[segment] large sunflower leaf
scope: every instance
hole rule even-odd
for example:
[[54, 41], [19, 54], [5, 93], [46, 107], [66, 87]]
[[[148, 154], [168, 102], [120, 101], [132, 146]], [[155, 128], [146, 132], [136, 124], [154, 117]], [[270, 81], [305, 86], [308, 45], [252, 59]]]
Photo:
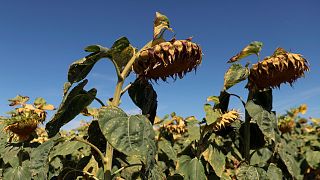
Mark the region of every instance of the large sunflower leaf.
[[203, 156], [206, 161], [209, 162], [209, 163], [215, 172], [218, 177], [221, 177], [225, 169], [225, 158], [226, 156], [220, 151], [216, 148], [213, 148], [212, 145], [208, 145], [210, 146], [203, 152]]
[[107, 140], [114, 148], [123, 153], [129, 156], [138, 156], [144, 161], [148, 161], [150, 156], [153, 156], [156, 150], [154, 139], [155, 135], [152, 125], [146, 117], [142, 115], [127, 116], [121, 109], [116, 107], [109, 106], [100, 109], [98, 119], [99, 124], [103, 134]]
[[191, 180], [196, 179], [200, 180], [204, 180], [208, 179], [206, 177], [204, 168], [200, 160], [197, 158], [196, 157], [192, 159], [188, 156], [184, 155], [179, 158], [177, 166], [177, 172], [185, 177], [184, 178], [184, 179]]

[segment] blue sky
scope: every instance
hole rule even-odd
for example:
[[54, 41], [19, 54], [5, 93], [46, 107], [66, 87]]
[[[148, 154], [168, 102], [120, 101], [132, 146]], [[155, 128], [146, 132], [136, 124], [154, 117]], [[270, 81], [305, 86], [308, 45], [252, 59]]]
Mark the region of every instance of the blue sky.
[[[251, 41], [262, 41], [264, 45], [261, 53], [262, 57], [270, 55], [278, 47], [282, 47], [293, 52], [302, 54], [311, 63], [311, 71], [307, 73], [305, 78], [299, 79], [292, 89], [287, 85], [282, 85], [280, 90], [274, 90], [274, 108], [280, 113], [291, 107], [295, 107], [302, 103], [308, 103], [309, 111], [306, 116], [320, 117], [320, 86], [319, 81], [320, 49], [320, 1], [316, 0], [303, 1], [291, 0], [278, 1], [274, 0], [264, 1], [174, 1], [105, 1], [63, 0], [49, 1], [38, 0], [20, 1], [1, 1], [0, 12], [0, 78], [1, 82], [0, 91], [0, 111], [2, 115], [9, 110], [7, 99], [19, 94], [26, 95], [33, 99], [39, 96], [44, 97], [48, 102], [58, 106], [62, 97], [62, 87], [67, 78], [67, 71], [70, 64], [88, 54], [82, 50], [88, 45], [99, 44], [109, 48], [116, 39], [125, 35], [135, 47], [140, 48], [152, 38], [152, 28], [155, 12], [158, 11], [168, 16], [176, 35], [177, 39], [184, 39], [193, 36], [193, 41], [200, 44], [204, 53], [203, 62], [196, 74], [191, 72], [184, 78], [175, 82], [169, 80], [169, 83], [160, 82], [153, 85], [158, 94], [158, 115], [161, 117], [174, 111], [179, 115], [186, 116], [195, 115], [199, 120], [204, 116], [203, 107], [207, 97], [211, 95], [218, 95], [223, 85], [223, 76], [229, 65], [225, 62]], [[98, 97], [104, 100], [112, 96], [116, 81], [115, 73], [111, 62], [106, 59], [98, 62], [89, 77], [89, 83], [87, 89], [94, 87], [98, 88]], [[122, 100], [121, 107], [130, 113], [138, 111], [126, 94]], [[245, 82], [229, 90], [236, 93], [246, 98]], [[256, 62], [256, 58], [253, 56], [242, 60], [242, 64], [247, 61]], [[231, 101], [235, 108], [240, 109], [240, 105], [236, 99]], [[126, 82], [134, 81], [134, 74]]]

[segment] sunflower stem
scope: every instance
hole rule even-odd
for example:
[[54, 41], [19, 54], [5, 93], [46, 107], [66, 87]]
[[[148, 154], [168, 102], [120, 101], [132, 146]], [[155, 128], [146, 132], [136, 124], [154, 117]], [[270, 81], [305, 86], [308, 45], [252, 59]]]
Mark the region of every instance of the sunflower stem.
[[[251, 136], [250, 131], [250, 124], [251, 118], [246, 109], [245, 111], [245, 122], [244, 127], [245, 125], [244, 134], [244, 156], [245, 160], [249, 165], [250, 161], [250, 134]], [[253, 97], [253, 93], [250, 89], [249, 92], [247, 100], [247, 103], [250, 99], [251, 101]]]
[[[124, 82], [127, 76], [132, 69], [132, 66], [136, 59], [139, 55], [142, 50], [152, 45], [152, 41], [150, 41], [142, 48], [136, 54], [135, 50], [132, 57], [126, 65], [121, 73], [120, 73], [119, 69], [115, 68], [117, 69], [117, 73], [118, 79], [114, 94], [111, 104], [113, 106], [119, 106], [120, 102], [121, 94]], [[111, 180], [112, 178], [111, 170], [112, 168], [113, 152], [113, 148], [109, 142], [107, 142], [106, 153], [105, 157], [106, 161], [106, 168], [104, 169], [105, 177], [107, 180]], [[116, 67], [116, 63], [114, 63]]]

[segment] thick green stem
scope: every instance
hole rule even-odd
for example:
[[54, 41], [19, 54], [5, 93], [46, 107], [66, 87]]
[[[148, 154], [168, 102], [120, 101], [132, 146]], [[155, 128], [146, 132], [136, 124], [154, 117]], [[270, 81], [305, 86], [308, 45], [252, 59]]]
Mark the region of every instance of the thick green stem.
[[[246, 109], [245, 114], [245, 121], [244, 144], [244, 156], [245, 160], [249, 165], [250, 161], [250, 135], [251, 137], [250, 132], [250, 124], [251, 118]], [[250, 100], [252, 100], [253, 96], [253, 93], [250, 89], [249, 92], [247, 102]]]
[[[112, 106], [119, 106], [120, 102], [121, 94], [123, 86], [125, 79], [129, 73], [132, 69], [132, 66], [136, 59], [139, 55], [141, 51], [142, 50], [149, 46], [152, 42], [152, 41], [148, 43], [137, 53], [134, 52], [134, 53], [132, 57], [126, 65], [122, 72], [120, 73], [117, 69], [118, 81], [115, 90], [112, 102]], [[107, 161], [106, 169], [104, 169], [105, 173], [105, 176], [108, 180], [112, 178], [111, 173], [112, 166], [113, 152], [113, 147], [107, 142], [106, 152], [106, 156], [105, 157]]]

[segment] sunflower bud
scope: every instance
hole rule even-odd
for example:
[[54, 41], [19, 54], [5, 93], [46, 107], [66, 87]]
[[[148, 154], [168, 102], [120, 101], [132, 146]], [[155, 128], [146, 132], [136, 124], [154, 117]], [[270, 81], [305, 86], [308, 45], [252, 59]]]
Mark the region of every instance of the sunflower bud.
[[202, 57], [202, 51], [199, 45], [194, 43], [189, 40], [177, 40], [173, 39], [173, 40], [167, 42], [163, 42], [152, 47], [142, 50], [139, 56], [136, 60], [133, 66], [134, 71], [139, 75], [151, 79], [157, 80], [160, 78], [165, 81], [167, 77], [171, 76], [172, 78], [176, 79], [176, 77], [182, 78], [186, 73], [191, 71], [197, 67], [201, 63]]
[[307, 60], [303, 58], [301, 54], [287, 53], [283, 48], [278, 48], [271, 57], [266, 57], [263, 61], [256, 63], [258, 64], [254, 64], [250, 71], [249, 80], [247, 87], [250, 89], [262, 89], [272, 87], [270, 88], [278, 87], [279, 89], [281, 83], [288, 83], [291, 85], [299, 78], [304, 75], [304, 71], [309, 71], [309, 66]]

